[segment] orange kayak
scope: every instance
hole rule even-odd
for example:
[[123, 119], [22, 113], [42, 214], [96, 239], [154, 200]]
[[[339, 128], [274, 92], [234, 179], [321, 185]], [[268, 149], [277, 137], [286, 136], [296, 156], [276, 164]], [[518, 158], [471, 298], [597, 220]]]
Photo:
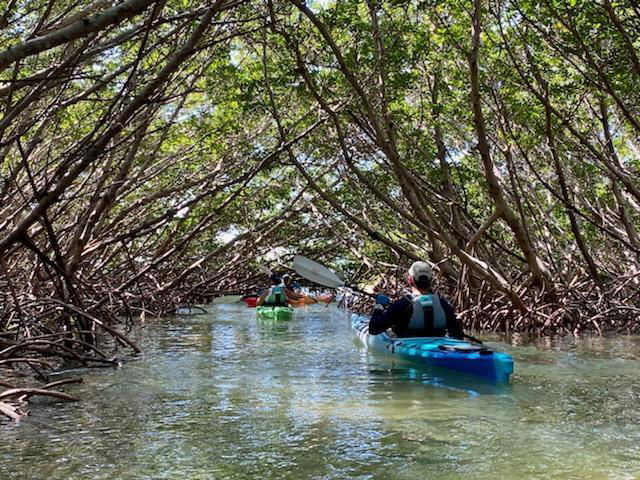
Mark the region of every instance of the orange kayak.
[[333, 300], [334, 296], [330, 294], [325, 295], [321, 295], [317, 297], [317, 301], [310, 297], [304, 297], [298, 300], [289, 300], [289, 304], [294, 307], [299, 307], [314, 304], [318, 302], [329, 303]]
[[326, 295], [321, 295], [317, 297], [318, 301], [320, 302], [327, 303], [327, 304], [332, 302], [334, 300], [335, 296], [336, 295], [330, 294], [324, 294]]
[[294, 307], [299, 307], [317, 303], [315, 300], [309, 297], [303, 297], [303, 298], [296, 300], [289, 300], [289, 304]]

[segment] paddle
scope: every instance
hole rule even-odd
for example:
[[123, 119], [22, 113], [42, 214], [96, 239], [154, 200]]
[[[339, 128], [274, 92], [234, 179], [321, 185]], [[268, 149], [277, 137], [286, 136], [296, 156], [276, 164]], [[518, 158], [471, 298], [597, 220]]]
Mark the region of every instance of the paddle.
[[[326, 286], [330, 288], [335, 288], [346, 287], [368, 296], [375, 298], [377, 296], [348, 285], [333, 272], [326, 267], [301, 255], [294, 256], [294, 268], [297, 273], [303, 277], [315, 283]], [[482, 344], [483, 342], [475, 337], [463, 333], [465, 339]]]
[[480, 343], [478, 344], [483, 344], [483, 341], [477, 338], [467, 334], [463, 334], [463, 337], [468, 339], [472, 341], [473, 342]]
[[371, 297], [375, 298], [376, 295], [371, 294], [353, 286], [345, 284], [345, 282], [332, 271], [326, 267], [306, 257], [300, 255], [296, 255], [293, 262], [294, 270], [301, 276], [315, 283], [331, 288], [336, 288], [345, 287]]

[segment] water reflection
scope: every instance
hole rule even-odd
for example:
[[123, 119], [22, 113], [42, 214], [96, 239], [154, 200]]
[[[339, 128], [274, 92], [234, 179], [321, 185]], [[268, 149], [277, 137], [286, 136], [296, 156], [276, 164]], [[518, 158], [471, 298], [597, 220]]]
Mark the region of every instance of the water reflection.
[[[437, 392], [444, 390], [461, 393], [473, 397], [480, 395], [506, 395], [512, 391], [511, 385], [504, 385], [487, 382], [472, 376], [461, 375], [442, 369], [415, 366], [399, 361], [392, 361], [387, 369], [381, 370], [375, 367], [369, 370], [370, 377], [378, 376], [386, 379], [386, 382], [397, 383], [404, 383], [417, 386], [416, 391], [424, 398], [427, 392], [433, 389]], [[379, 363], [380, 359], [374, 359], [373, 363]]]
[[290, 330], [290, 321], [275, 321], [272, 319], [261, 317], [256, 317], [257, 333], [267, 336], [272, 335], [276, 336], [279, 334], [284, 334]]

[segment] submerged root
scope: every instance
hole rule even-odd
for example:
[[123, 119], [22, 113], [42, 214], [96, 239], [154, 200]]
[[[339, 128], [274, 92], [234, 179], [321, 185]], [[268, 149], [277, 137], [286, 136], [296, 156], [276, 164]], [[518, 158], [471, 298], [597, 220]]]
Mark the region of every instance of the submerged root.
[[[80, 383], [83, 379], [67, 379], [48, 384], [40, 388], [20, 388], [14, 387], [0, 392], [0, 413], [14, 421], [19, 421], [28, 415], [28, 411], [24, 407], [27, 403], [28, 399], [33, 396], [44, 396], [66, 401], [79, 401], [80, 399], [66, 393], [50, 389], [55, 386], [60, 386], [72, 383]], [[7, 386], [7, 382], [2, 382], [2, 386]]]

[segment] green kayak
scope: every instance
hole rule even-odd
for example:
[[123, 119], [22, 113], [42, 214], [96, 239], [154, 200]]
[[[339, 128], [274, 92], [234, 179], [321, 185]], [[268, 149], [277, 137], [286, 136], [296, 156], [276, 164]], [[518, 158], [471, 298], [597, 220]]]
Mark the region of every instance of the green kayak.
[[292, 307], [274, 306], [260, 306], [256, 308], [256, 312], [257, 318], [262, 319], [274, 320], [281, 321], [287, 321], [292, 319], [294, 311]]

